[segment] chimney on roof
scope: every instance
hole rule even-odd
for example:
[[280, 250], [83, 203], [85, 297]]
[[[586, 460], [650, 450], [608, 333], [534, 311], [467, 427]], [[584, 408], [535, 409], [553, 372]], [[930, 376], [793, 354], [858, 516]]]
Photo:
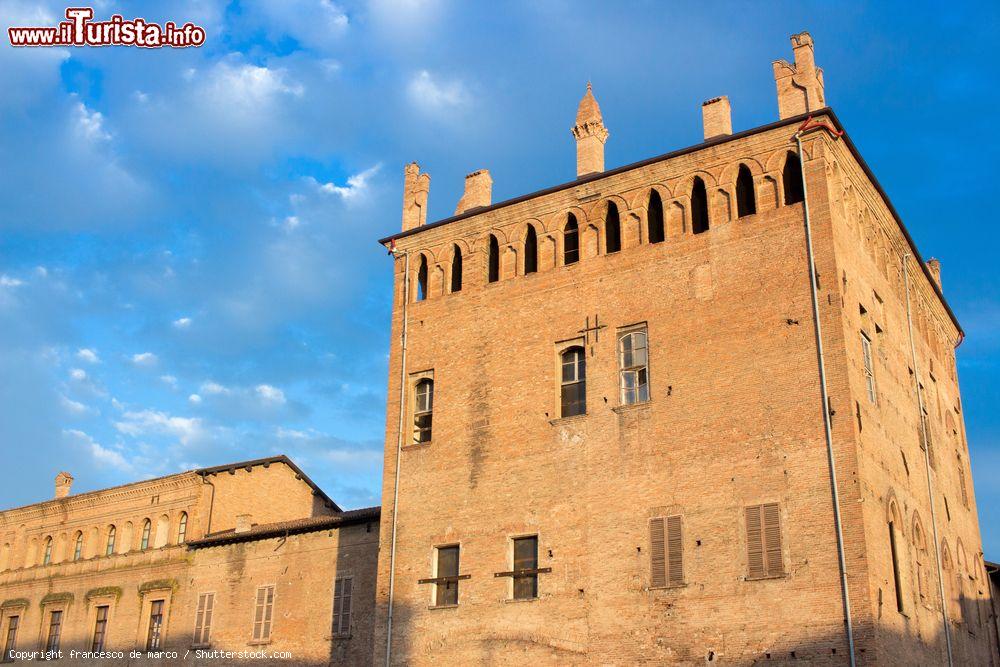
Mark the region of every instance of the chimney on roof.
[[941, 266], [940, 261], [934, 258], [931, 258], [926, 261], [926, 266], [933, 278], [939, 290], [942, 288], [941, 277]]
[[702, 106], [704, 135], [704, 139], [708, 140], [717, 137], [732, 134], [731, 107], [728, 97], [722, 96], [705, 101]]
[[252, 527], [252, 514], [241, 514], [236, 516], [235, 533], [245, 533], [250, 531]]
[[492, 179], [489, 171], [484, 169], [468, 174], [465, 178], [465, 190], [455, 210], [456, 215], [476, 208], [489, 206], [491, 202]]
[[70, 473], [64, 471], [59, 473], [55, 478], [55, 498], [58, 499], [65, 498], [70, 494], [72, 483], [74, 479]]
[[773, 61], [773, 70], [777, 91], [780, 120], [818, 109], [826, 106], [824, 88], [823, 70], [815, 65], [813, 40], [808, 32], [803, 32], [790, 37], [794, 55], [794, 65], [784, 60]]
[[420, 167], [415, 161], [405, 166], [402, 221], [402, 230], [406, 231], [423, 225], [426, 221], [426, 213], [430, 179], [429, 174], [420, 172]]
[[600, 108], [593, 94], [590, 82], [588, 82], [586, 92], [579, 104], [576, 119], [576, 124], [571, 130], [577, 142], [577, 178], [594, 173], [604, 172], [604, 145], [609, 135], [608, 131], [604, 126]]

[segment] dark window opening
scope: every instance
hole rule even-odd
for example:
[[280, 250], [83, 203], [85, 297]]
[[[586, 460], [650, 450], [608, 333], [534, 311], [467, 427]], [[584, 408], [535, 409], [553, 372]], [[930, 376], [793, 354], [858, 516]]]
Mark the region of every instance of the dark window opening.
[[499, 246], [497, 238], [491, 234], [490, 239], [488, 255], [488, 282], [492, 283], [499, 281]]
[[890, 546], [895, 594], [897, 611], [902, 613], [904, 609], [903, 604], [903, 597], [901, 587], [901, 582], [894, 522], [890, 521], [888, 525]]
[[664, 221], [664, 213], [662, 201], [659, 193], [655, 190], [651, 190], [649, 196], [647, 211], [647, 217], [648, 237], [649, 243], [659, 243], [663, 242], [665, 238]]
[[450, 290], [452, 293], [461, 291], [462, 287], [463, 271], [463, 260], [461, 250], [458, 245], [455, 245], [453, 251], [453, 259], [451, 269], [451, 285]]
[[527, 274], [537, 272], [537, 257], [538, 251], [537, 234], [533, 226], [529, 224], [527, 227], [524, 252], [524, 273]]
[[146, 646], [146, 651], [156, 651], [160, 649], [162, 640], [162, 630], [164, 603], [164, 600], [156, 600], [151, 603], [150, 618]]
[[537, 536], [517, 538], [513, 540], [514, 555], [513, 571], [513, 599], [535, 599], [538, 595], [538, 571], [529, 573], [518, 573], [527, 570], [538, 570], [538, 543]]
[[143, 525], [140, 546], [140, 550], [147, 550], [149, 547], [151, 528], [151, 521], [148, 519], [146, 519]]
[[427, 443], [431, 441], [432, 433], [433, 401], [433, 380], [427, 379], [422, 379], [417, 384], [415, 388], [414, 421], [414, 444]]
[[579, 258], [579, 233], [577, 220], [573, 214], [569, 214], [567, 223], [564, 229], [564, 237], [563, 241], [564, 247], [564, 264], [568, 265], [577, 262]]
[[4, 652], [2, 658], [2, 662], [14, 662], [13, 652], [16, 648], [16, 638], [19, 625], [19, 615], [13, 615], [8, 618], [7, 632], [4, 643]]
[[704, 181], [699, 177], [695, 177], [692, 189], [691, 198], [692, 231], [695, 235], [709, 230], [709, 219], [707, 193]]
[[783, 169], [784, 201], [786, 205], [803, 202], [804, 198], [804, 190], [802, 178], [800, 158], [794, 153], [789, 152], [786, 157], [785, 165]]
[[112, 524], [109, 529], [107, 542], [106, 547], [106, 555], [109, 556], [114, 553], [116, 538], [116, 527]]
[[103, 605], [96, 608], [96, 617], [95, 628], [91, 648], [92, 652], [102, 652], [104, 649], [108, 618], [109, 607]]
[[428, 271], [427, 260], [425, 256], [421, 256], [417, 278], [417, 286], [418, 290], [417, 297], [418, 301], [426, 300], [428, 293]]
[[561, 356], [561, 417], [567, 417], [585, 414], [586, 410], [586, 366], [584, 349], [580, 347], [571, 347], [563, 352]]
[[746, 217], [757, 213], [753, 178], [749, 168], [745, 165], [741, 165], [738, 174], [736, 185], [736, 193], [738, 217]]
[[46, 651], [54, 652], [59, 650], [61, 638], [62, 620], [63, 613], [61, 610], [51, 611], [50, 618], [50, 622], [46, 646]]
[[606, 247], [606, 253], [620, 252], [621, 246], [620, 218], [617, 206], [613, 203], [609, 203], [606, 216], [605, 225]]
[[458, 591], [459, 581], [455, 578], [459, 577], [459, 545], [454, 546], [442, 547], [437, 548], [437, 578], [450, 578], [446, 581], [440, 581], [436, 583], [435, 604], [439, 606], [458, 605]]

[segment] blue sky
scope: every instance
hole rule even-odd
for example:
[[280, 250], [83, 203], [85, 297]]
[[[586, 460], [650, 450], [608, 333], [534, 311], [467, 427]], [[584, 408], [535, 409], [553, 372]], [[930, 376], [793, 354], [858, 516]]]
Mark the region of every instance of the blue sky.
[[[389, 261], [374, 240], [399, 229], [403, 164], [415, 159], [431, 174], [430, 219], [451, 214], [467, 172], [490, 168], [496, 201], [574, 178], [575, 161], [570, 126], [586, 82], [592, 80], [610, 132], [606, 163], [615, 166], [701, 141], [700, 102], [723, 93], [731, 98], [736, 130], [767, 123], [778, 116], [770, 61], [791, 56], [788, 35], [808, 28], [826, 76], [827, 97], [887, 190], [925, 256], [941, 258], [945, 292], [967, 332], [958, 362], [987, 559], [1000, 559], [1000, 389], [1000, 289], [994, 204], [998, 171], [992, 113], [998, 94], [993, 45], [1000, 14], [996, 5], [880, 4], [766, 3], [634, 3], [383, 1], [276, 0], [237, 2], [114, 3], [96, 2], [96, 15], [197, 22], [209, 32], [205, 47], [187, 50], [116, 48], [14, 50], [0, 45], [0, 398], [0, 506], [47, 499], [57, 470], [70, 470], [78, 492], [193, 467], [287, 452], [345, 508], [379, 503], [391, 283]], [[2, 26], [55, 24], [65, 4], [8, 0], [0, 4]]]

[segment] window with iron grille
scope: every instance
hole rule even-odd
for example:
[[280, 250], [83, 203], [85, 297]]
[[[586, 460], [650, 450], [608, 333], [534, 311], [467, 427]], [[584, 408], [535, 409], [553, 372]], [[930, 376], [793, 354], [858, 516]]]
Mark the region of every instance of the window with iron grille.
[[353, 583], [353, 577], [340, 577], [335, 580], [334, 589], [333, 622], [332, 632], [335, 636], [344, 637], [350, 636], [351, 630], [351, 622]]
[[2, 662], [13, 662], [14, 660], [12, 653], [16, 648], [16, 641], [19, 624], [19, 615], [13, 615], [8, 617], [7, 626], [7, 630], [4, 643], [4, 650], [2, 658]]
[[252, 639], [256, 642], [270, 642], [274, 599], [274, 585], [265, 585], [257, 588], [256, 594], [254, 620]]
[[63, 616], [63, 611], [59, 610], [55, 610], [50, 613], [50, 621], [46, 645], [46, 651], [50, 652], [54, 652], [59, 650], [61, 639], [61, 635]]
[[414, 444], [429, 443], [432, 438], [433, 398], [434, 389], [433, 380], [425, 378], [418, 381], [415, 387], [414, 408], [414, 423], [413, 440]]
[[780, 521], [780, 509], [777, 502], [745, 507], [746, 536], [748, 549], [748, 578], [759, 578], [784, 575]]
[[645, 328], [623, 332], [619, 335], [618, 344], [620, 376], [620, 382], [621, 404], [626, 405], [649, 401], [648, 372], [648, 358], [647, 335]]
[[199, 595], [196, 613], [195, 626], [193, 640], [195, 645], [210, 645], [211, 629], [214, 611], [214, 593], [203, 593]]
[[877, 401], [876, 387], [875, 382], [873, 360], [870, 340], [866, 334], [861, 332], [861, 343], [863, 355], [863, 363], [866, 385], [867, 394], [870, 401], [874, 405]]
[[586, 366], [584, 348], [577, 346], [568, 348], [561, 353], [561, 417], [567, 417], [586, 414]]
[[457, 544], [452, 546], [438, 547], [436, 551], [436, 579], [447, 579], [436, 583], [435, 592], [435, 606], [441, 606], [458, 605], [459, 582], [457, 578], [459, 574], [460, 548]]
[[682, 526], [681, 517], [676, 516], [650, 518], [650, 588], [656, 588], [684, 585]]
[[533, 599], [538, 597], [538, 536], [518, 537], [513, 540], [513, 599]]
[[94, 631], [91, 648], [92, 652], [100, 652], [104, 651], [106, 640], [106, 636], [109, 610], [109, 606], [103, 605], [96, 608], [96, 618]]
[[153, 600], [151, 604], [146, 646], [146, 651], [156, 651], [160, 649], [162, 644], [162, 629], [165, 600]]

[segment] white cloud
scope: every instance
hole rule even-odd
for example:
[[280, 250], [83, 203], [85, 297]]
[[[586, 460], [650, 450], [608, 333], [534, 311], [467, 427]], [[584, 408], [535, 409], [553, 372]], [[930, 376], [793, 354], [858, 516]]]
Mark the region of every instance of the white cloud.
[[25, 284], [23, 280], [11, 277], [6, 274], [2, 274], [0, 277], [0, 287], [8, 287], [12, 288], [21, 286]]
[[174, 320], [172, 324], [174, 328], [181, 329], [187, 329], [191, 326], [192, 322], [191, 318], [187, 317], [181, 317], [180, 319]]
[[104, 465], [109, 465], [123, 472], [132, 472], [132, 467], [120, 452], [104, 447], [97, 442], [89, 435], [83, 431], [72, 429], [62, 431], [64, 434], [75, 440], [86, 448], [97, 463]]
[[213, 381], [207, 381], [202, 384], [200, 390], [202, 394], [215, 395], [220, 395], [229, 394], [230, 390], [226, 387]]
[[131, 359], [132, 363], [138, 366], [147, 367], [153, 366], [159, 361], [155, 353], [147, 352], [140, 353], [134, 354]]
[[178, 381], [176, 377], [171, 375], [161, 375], [160, 380], [172, 388], [176, 389], [178, 385]]
[[75, 368], [70, 370], [70, 377], [74, 380], [79, 381], [84, 381], [87, 377], [87, 373], [83, 369]]
[[257, 13], [271, 35], [287, 34], [306, 46], [312, 48], [323, 49], [335, 44], [333, 38], [344, 33], [349, 25], [349, 19], [346, 13], [337, 5], [329, 0], [259, 0], [251, 6]]
[[76, 358], [84, 362], [92, 364], [100, 363], [100, 359], [95, 350], [88, 348], [80, 348], [76, 354]]
[[256, 393], [264, 402], [278, 404], [283, 404], [287, 401], [282, 390], [267, 384], [261, 384], [256, 387]]
[[73, 415], [79, 415], [86, 414], [88, 410], [87, 406], [77, 401], [72, 400], [65, 396], [60, 396], [60, 403], [65, 411]]
[[321, 192], [338, 195], [346, 201], [349, 201], [363, 197], [368, 190], [370, 180], [381, 168], [381, 164], [377, 164], [372, 167], [348, 178], [346, 186], [339, 186], [331, 182], [321, 184], [313, 179], [310, 179], [318, 188]]
[[104, 128], [104, 116], [99, 112], [90, 110], [81, 102], [77, 102], [75, 109], [77, 128], [78, 133], [85, 138], [92, 141], [103, 141], [108, 140], [112, 137]]
[[202, 403], [202, 397], [197, 394], [191, 394], [188, 398], [189, 402], [196, 405]]
[[175, 437], [183, 445], [193, 444], [203, 439], [206, 435], [206, 431], [202, 422], [199, 418], [190, 418], [173, 416], [160, 411], [147, 409], [140, 411], [128, 411], [123, 414], [121, 421], [114, 422], [115, 428], [123, 434], [139, 438], [144, 438], [156, 435], [165, 435], [169, 437]]
[[464, 85], [459, 80], [447, 81], [442, 81], [436, 78], [427, 70], [421, 70], [415, 74], [408, 85], [407, 92], [412, 102], [424, 111], [431, 112], [459, 108], [469, 103], [469, 95]]

